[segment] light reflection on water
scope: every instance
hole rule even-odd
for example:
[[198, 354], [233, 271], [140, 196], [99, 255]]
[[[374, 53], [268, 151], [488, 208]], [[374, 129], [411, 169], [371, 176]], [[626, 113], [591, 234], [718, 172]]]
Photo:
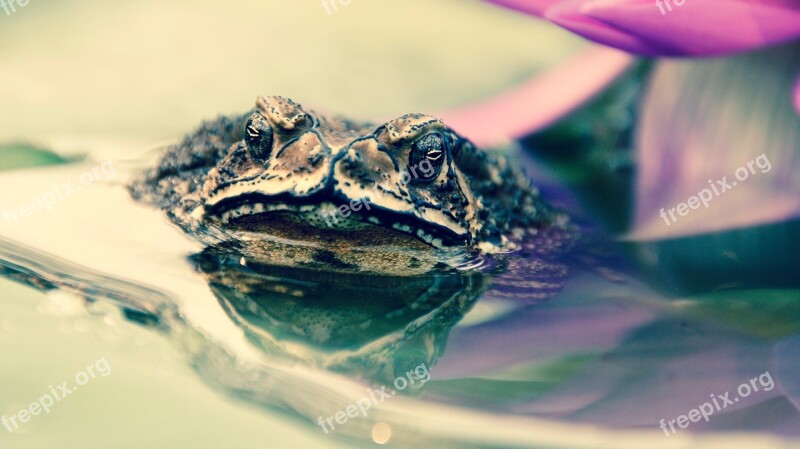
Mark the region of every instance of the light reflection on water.
[[[561, 290], [559, 281], [539, 301], [520, 301], [520, 291], [510, 299], [504, 292], [512, 278], [467, 271], [434, 274], [407, 279], [375, 276], [337, 275], [251, 263], [243, 264], [222, 249], [198, 247], [167, 223], [160, 213], [130, 202], [121, 181], [97, 185], [66, 201], [51, 213], [31, 217], [25, 226], [3, 227], [2, 258], [6, 276], [59, 286], [94, 299], [89, 308], [114, 303], [128, 319], [166, 337], [209, 386], [252, 404], [287, 413], [298, 426], [320, 432], [314, 422], [354, 402], [369, 386], [390, 385], [394, 376], [422, 363], [431, 367], [431, 380], [421, 389], [394, 397], [369, 413], [337, 428], [336, 435], [403, 446], [436, 441], [438, 445], [481, 447], [515, 446], [624, 447], [640, 444], [689, 444], [686, 435], [708, 433], [695, 442], [704, 447], [726, 446], [732, 440], [715, 432], [733, 429], [796, 435], [798, 417], [792, 396], [792, 364], [774, 364], [780, 341], [795, 334], [796, 326], [765, 338], [762, 327], [744, 321], [736, 312], [752, 315], [760, 312], [742, 305], [755, 291], [718, 299], [715, 308], [699, 298], [668, 298], [634, 277], [619, 257], [582, 257], [594, 250], [579, 247], [562, 261], [571, 268]], [[721, 393], [771, 369], [778, 387], [733, 405], [730, 410], [666, 440], [657, 423], [695, 409], [711, 393]], [[7, 175], [0, 182], [6, 191], [31, 192], [44, 182], [80, 173], [80, 165]], [[75, 297], [63, 292], [53, 295], [47, 304], [64, 313], [75, 308]], [[768, 447], [779, 440], [754, 435], [737, 439]], [[528, 283], [531, 295], [540, 296], [543, 281]], [[24, 192], [0, 205], [19, 203]], [[600, 241], [607, 254], [613, 244]], [[50, 338], [60, 338], [56, 328]]]

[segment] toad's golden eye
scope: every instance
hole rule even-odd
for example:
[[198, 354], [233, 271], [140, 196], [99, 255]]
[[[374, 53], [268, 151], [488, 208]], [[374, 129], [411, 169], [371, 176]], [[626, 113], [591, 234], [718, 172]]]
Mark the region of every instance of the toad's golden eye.
[[272, 149], [273, 141], [273, 133], [270, 125], [264, 116], [257, 112], [251, 115], [245, 126], [244, 135], [244, 139], [250, 154], [253, 158], [263, 161], [269, 157]]
[[424, 182], [428, 182], [438, 177], [441, 172], [446, 156], [446, 145], [445, 140], [439, 133], [432, 133], [419, 138], [412, 146], [409, 156], [409, 167], [417, 168], [416, 172], [419, 174], [413, 180]]

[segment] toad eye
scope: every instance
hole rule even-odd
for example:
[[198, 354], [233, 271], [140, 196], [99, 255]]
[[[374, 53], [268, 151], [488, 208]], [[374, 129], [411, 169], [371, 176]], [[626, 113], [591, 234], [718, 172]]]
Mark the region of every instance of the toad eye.
[[441, 172], [446, 155], [445, 139], [438, 133], [432, 133], [424, 136], [417, 140], [412, 146], [408, 160], [409, 167], [417, 169], [412, 171], [416, 173], [414, 180], [418, 181], [427, 182], [437, 178]]
[[253, 158], [263, 161], [269, 157], [272, 149], [273, 134], [272, 129], [264, 116], [258, 113], [254, 113], [248, 120], [245, 126], [244, 133], [244, 139], [250, 154]]

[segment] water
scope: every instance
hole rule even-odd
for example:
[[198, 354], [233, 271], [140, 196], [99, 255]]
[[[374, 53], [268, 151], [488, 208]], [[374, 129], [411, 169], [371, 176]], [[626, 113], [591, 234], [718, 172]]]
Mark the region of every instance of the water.
[[[18, 287], [6, 286], [11, 295], [4, 303], [3, 330], [20, 372], [42, 372], [36, 366], [53, 362], [54, 347], [63, 350], [54, 377], [34, 375], [3, 411], [10, 415], [59, 379], [104, 355], [113, 366], [112, 389], [100, 377], [75, 396], [96, 395], [72, 400], [10, 437], [17, 447], [39, 447], [43, 435], [69, 439], [77, 430], [100, 425], [73, 422], [64, 417], [107, 410], [134, 421], [145, 419], [136, 410], [147, 403], [178, 410], [187, 387], [228, 411], [221, 420], [232, 423], [234, 416], [272, 426], [290, 447], [311, 439], [317, 444], [389, 442], [397, 447], [434, 444], [438, 447], [629, 447], [645, 445], [718, 447], [751, 444], [782, 448], [781, 435], [796, 435], [798, 418], [793, 402], [796, 365], [791, 340], [799, 328], [786, 316], [777, 335], [762, 335], [772, 325], [753, 319], [753, 314], [776, 315], [789, 308], [792, 291], [739, 291], [711, 299], [667, 296], [642, 281], [614, 243], [593, 239], [562, 260], [570, 269], [559, 294], [548, 299], [521, 301], [526, 291], [509, 298], [506, 293], [513, 278], [496, 278], [473, 270], [405, 279], [323, 275], [302, 270], [242, 264], [237, 255], [199, 246], [170, 224], [160, 212], [132, 202], [124, 185], [144, 162], [116, 160], [113, 175], [98, 180], [59, 200], [50, 211], [37, 212], [15, 224], [3, 223], [0, 251], [6, 276], [60, 287], [42, 298]], [[0, 189], [16, 194], [4, 197], [0, 209], [17, 209], [58, 186], [73, 183], [101, 163], [90, 160], [68, 165], [11, 172], [0, 178]], [[674, 418], [766, 371], [776, 383], [769, 391], [756, 391], [720, 414], [667, 438], [659, 426], [660, 420]], [[333, 429], [319, 425], [318, 418], [331, 416], [386, 386], [397, 391], [400, 376], [417, 383], [382, 402]], [[195, 428], [208, 406], [200, 402], [163, 418], [172, 425]], [[773, 307], [761, 311], [747, 301], [750, 295], [771, 295]], [[527, 285], [530, 298], [542, 292], [540, 283]], [[23, 359], [17, 344], [38, 355]], [[3, 383], [16, 383], [10, 366]], [[135, 397], [120, 393], [134, 383]]]

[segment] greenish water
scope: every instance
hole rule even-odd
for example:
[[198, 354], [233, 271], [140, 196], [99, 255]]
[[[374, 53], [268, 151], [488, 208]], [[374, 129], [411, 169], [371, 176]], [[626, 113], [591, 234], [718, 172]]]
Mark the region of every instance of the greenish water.
[[185, 357], [163, 336], [125, 320], [117, 308], [109, 305], [92, 307], [91, 313], [83, 308], [79, 299], [68, 295], [45, 295], [7, 280], [1, 280], [3, 299], [0, 303], [0, 354], [0, 384], [3, 388], [1, 413], [9, 417], [50, 391], [49, 387], [67, 380], [75, 387], [73, 376], [103, 356], [108, 360], [112, 372], [106, 377], [99, 376], [54, 405], [50, 413], [37, 416], [10, 434], [4, 428], [0, 437], [3, 447], [24, 448], [50, 447], [123, 448], [158, 447], [219, 447], [267, 442], [280, 447], [346, 447], [324, 436], [297, 426], [289, 419], [237, 401], [216, 392], [194, 374]]
[[[74, 445], [86, 438], [99, 447], [130, 434], [132, 448], [142, 441], [217, 446], [219, 442], [264, 440], [282, 447], [374, 443], [387, 437], [395, 448], [429, 444], [441, 447], [624, 447], [629, 444], [696, 444], [705, 448], [728, 445], [728, 430], [755, 432], [736, 439], [772, 448], [796, 430], [794, 345], [797, 337], [796, 289], [725, 289], [700, 295], [670, 293], [642, 281], [635, 251], [592, 236], [561, 261], [570, 268], [562, 288], [541, 297], [543, 283], [563, 280], [533, 266], [498, 277], [466, 274], [394, 279], [335, 275], [240, 262], [236, 254], [203, 251], [152, 209], [132, 203], [124, 187], [126, 172], [121, 164], [113, 179], [101, 180], [17, 225], [5, 224], [1, 252], [6, 276], [61, 287], [45, 295], [3, 280], [3, 385], [12, 385], [2, 411], [9, 417], [102, 357], [109, 362], [111, 373], [91, 380], [43, 415], [2, 436], [16, 447], [46, 447], [55, 439]], [[660, 419], [672, 419], [702, 404], [711, 392], [721, 394], [766, 372], [775, 383], [712, 419], [668, 439], [658, 427]], [[80, 177], [96, 163], [89, 161], [52, 168], [11, 172], [0, 179], [0, 189], [18, 185], [24, 194]], [[400, 392], [395, 379], [416, 368], [426, 382], [382, 401], [326, 433], [317, 419], [332, 416], [384, 386]]]

